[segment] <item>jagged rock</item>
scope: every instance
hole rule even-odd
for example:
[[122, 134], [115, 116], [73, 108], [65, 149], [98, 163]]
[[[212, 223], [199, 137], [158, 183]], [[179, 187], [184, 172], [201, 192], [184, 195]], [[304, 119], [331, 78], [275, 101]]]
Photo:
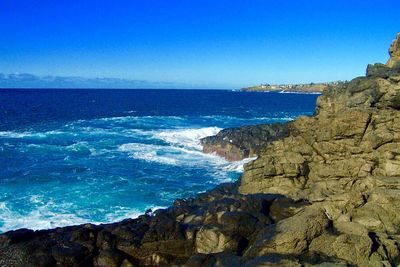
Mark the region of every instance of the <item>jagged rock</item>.
[[223, 267], [227, 266], [234, 267], [240, 267], [244, 265], [240, 262], [240, 257], [234, 254], [230, 253], [216, 253], [214, 254], [196, 254], [191, 257], [186, 263], [185, 266], [190, 267]]
[[11, 231], [10, 231], [0, 236], [0, 247], [6, 247], [14, 243], [18, 243], [18, 242], [31, 239], [37, 236], [33, 230], [27, 229], [17, 229], [19, 230]]
[[203, 227], [197, 232], [195, 244], [196, 248], [196, 252], [206, 254], [223, 252], [224, 251], [236, 251], [240, 241], [236, 238], [226, 234], [218, 228], [214, 227]]
[[276, 123], [278, 124], [264, 125], [244, 126], [242, 127], [225, 129], [218, 133], [217, 135], [203, 138], [201, 141], [204, 153], [215, 153], [231, 161], [235, 161], [258, 155], [261, 149], [263, 149], [267, 144], [269, 142], [288, 136], [289, 133], [290, 123], [284, 124]]
[[378, 63], [376, 64], [369, 64], [367, 67], [367, 77], [384, 78], [386, 79], [392, 76], [395, 76], [399, 74], [400, 70], [400, 64], [398, 64], [393, 67], [392, 68], [388, 66], [383, 64]]
[[392, 43], [389, 49], [389, 53], [390, 57], [387, 63], [387, 66], [391, 67], [395, 67], [400, 61], [400, 33], [398, 33], [395, 40]]
[[299, 267], [303, 266], [299, 261], [293, 257], [287, 256], [282, 256], [278, 254], [269, 254], [271, 255], [259, 256], [254, 258], [247, 262], [245, 266], [248, 267], [277, 267], [275, 266], [282, 267]]
[[329, 220], [323, 211], [319, 209], [315, 209], [308, 207], [295, 215], [279, 222], [274, 226], [267, 227], [260, 231], [255, 239], [254, 243], [249, 248], [244, 255], [251, 256], [261, 256], [271, 254], [271, 253], [289, 255], [299, 255], [305, 252], [312, 240], [323, 233], [323, 232], [328, 226]]
[[133, 263], [127, 259], [123, 260], [123, 261], [120, 266], [123, 267], [134, 267]]
[[99, 267], [117, 267], [121, 265], [123, 258], [123, 256], [119, 251], [115, 250], [102, 250], [98, 253], [100, 254], [95, 258], [94, 262], [94, 266]]

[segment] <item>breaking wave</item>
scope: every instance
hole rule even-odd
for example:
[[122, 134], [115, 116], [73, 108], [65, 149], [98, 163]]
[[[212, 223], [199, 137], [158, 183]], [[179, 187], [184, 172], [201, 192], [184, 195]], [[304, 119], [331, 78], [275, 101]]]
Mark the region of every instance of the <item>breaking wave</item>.
[[264, 103], [256, 101], [243, 108], [228, 105], [209, 112], [210, 107], [204, 107], [204, 112], [194, 112], [189, 108], [183, 112], [175, 110], [180, 116], [159, 115], [147, 116], [139, 116], [135, 106], [127, 107], [126, 112], [102, 114], [103, 118], [81, 117], [77, 119], [65, 121], [61, 120], [50, 124], [43, 123], [25, 128], [1, 128], [0, 137], [0, 232], [21, 228], [42, 229], [85, 223], [107, 223], [135, 217], [152, 207], [167, 207], [177, 198], [189, 197], [212, 188], [219, 183], [237, 180], [243, 171], [243, 166], [255, 158], [250, 158], [235, 162], [230, 162], [214, 154], [203, 154], [200, 142], [201, 138], [216, 134], [224, 128], [261, 123], [269, 123], [289, 121], [306, 112], [288, 112], [280, 110], [267, 110]]

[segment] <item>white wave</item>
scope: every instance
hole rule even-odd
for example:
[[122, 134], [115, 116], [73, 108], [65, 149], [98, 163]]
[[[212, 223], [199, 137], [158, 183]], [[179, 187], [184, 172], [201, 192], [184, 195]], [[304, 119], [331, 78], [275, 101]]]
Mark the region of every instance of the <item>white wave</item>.
[[119, 121], [134, 120], [140, 118], [137, 116], [117, 116], [115, 117], [108, 117], [97, 119], [95, 120], [100, 121]]
[[130, 121], [145, 120], [154, 119], [159, 120], [172, 119], [177, 120], [181, 120], [184, 118], [177, 116], [117, 116], [115, 117], [107, 117], [94, 120], [95, 121], [110, 121], [123, 122]]
[[246, 158], [242, 160], [233, 162], [228, 165], [224, 167], [224, 170], [229, 171], [243, 172], [244, 170], [244, 165], [258, 158], [256, 157], [249, 157], [251, 158]]
[[168, 130], [154, 133], [154, 138], [162, 140], [168, 143], [170, 145], [159, 145], [136, 143], [129, 143], [120, 145], [118, 149], [119, 151], [128, 152], [129, 156], [136, 159], [170, 165], [201, 166], [208, 166], [211, 172], [218, 174], [217, 176], [221, 178], [223, 182], [230, 181], [227, 177], [229, 172], [243, 172], [243, 165], [257, 158], [247, 158], [240, 161], [230, 162], [214, 153], [206, 154], [202, 152], [202, 148], [199, 140], [204, 137], [217, 134], [222, 129], [217, 127], [205, 127], [207, 128], [175, 130]]
[[8, 131], [0, 131], [0, 137], [7, 138], [22, 138], [30, 134], [29, 132], [20, 133], [16, 132]]
[[[77, 142], [65, 147], [65, 149], [71, 152], [79, 154], [94, 156], [110, 152], [110, 150], [104, 149], [97, 150], [94, 146], [94, 145], [86, 141], [79, 141]], [[68, 155], [64, 160], [68, 160], [69, 159]]]
[[124, 220], [128, 218], [134, 219], [139, 217], [139, 216], [144, 214], [146, 211], [151, 210], [151, 212], [147, 214], [152, 215], [153, 215], [156, 210], [163, 209], [167, 208], [168, 207], [160, 206], [148, 206], [144, 209], [143, 210], [128, 208], [130, 207], [124, 207], [118, 206], [113, 208], [113, 213], [105, 215], [105, 219], [102, 223], [111, 223], [120, 221]]
[[44, 202], [42, 198], [42, 195], [32, 195], [30, 198], [30, 202], [33, 203], [38, 204], [36, 203], [44, 204]]
[[79, 211], [70, 212], [57, 210], [58, 211], [52, 210], [55, 203], [52, 202], [44, 204], [38, 195], [31, 196], [31, 202], [37, 204], [42, 204], [32, 211], [26, 214], [24, 214], [18, 211], [10, 209], [5, 202], [0, 202], [0, 233], [21, 228], [28, 228], [34, 230], [51, 229], [51, 228], [90, 223], [96, 224], [117, 222], [129, 218], [133, 219], [143, 214], [146, 210], [151, 209], [153, 213], [157, 210], [167, 208], [160, 206], [149, 206], [143, 209], [138, 209], [127, 207], [113, 207], [109, 213], [104, 214], [103, 220], [91, 220], [78, 215]]
[[310, 92], [294, 91], [289, 91], [281, 90], [283, 91], [279, 91], [278, 93], [283, 94], [314, 94], [319, 95], [323, 93], [321, 92]]
[[200, 139], [204, 137], [217, 134], [222, 129], [217, 127], [205, 127], [207, 128], [190, 129], [168, 130], [156, 132], [152, 132], [153, 138], [161, 140], [169, 144], [170, 145], [158, 145], [138, 143], [129, 143], [118, 146], [119, 151], [128, 152], [131, 158], [144, 160], [150, 162], [155, 162], [163, 164], [174, 165], [180, 164], [191, 165], [210, 156], [202, 153], [201, 150]]
[[118, 150], [123, 152], [127, 152], [131, 158], [142, 160], [149, 162], [153, 162], [157, 163], [170, 165], [191, 166], [199, 165], [210, 166], [222, 166], [228, 162], [224, 159], [214, 154], [206, 154], [198, 150], [190, 149], [182, 147], [162, 145], [158, 145], [138, 143], [128, 143], [119, 146]]
[[275, 121], [279, 122], [280, 121], [291, 121], [295, 119], [297, 117], [293, 116], [288, 116], [286, 117], [258, 117], [250, 119], [249, 120], [253, 121], [262, 120]]
[[246, 123], [250, 122], [255, 123], [260, 123], [264, 121], [264, 123], [269, 122], [290, 121], [296, 119], [297, 116], [286, 116], [282, 114], [281, 116], [272, 116], [274, 115], [267, 117], [266, 116], [260, 117], [254, 117], [248, 118], [229, 116], [218, 115], [208, 116], [200, 116], [200, 118], [205, 119], [211, 119], [219, 121], [236, 121], [234, 122], [242, 121]]
[[5, 138], [22, 138], [35, 136], [44, 137], [44, 134], [42, 133], [23, 132], [3, 131], [0, 131], [0, 137]]
[[178, 160], [172, 157], [171, 153], [164, 155], [160, 155], [160, 152], [168, 153], [169, 147], [156, 145], [137, 143], [128, 143], [119, 146], [119, 150], [124, 152], [128, 152], [129, 156], [136, 159], [144, 160], [149, 162], [153, 162], [170, 165], [176, 165], [178, 162]]
[[53, 135], [60, 135], [65, 134], [65, 132], [56, 130], [52, 130], [54, 131], [38, 132], [31, 132], [27, 131], [23, 132], [5, 131], [0, 131], [0, 138], [45, 138], [49, 137]]
[[7, 207], [6, 203], [2, 202], [0, 204], [0, 212], [1, 216], [0, 221], [0, 232], [5, 232], [11, 230], [22, 228], [27, 228], [35, 230], [44, 229], [48, 229], [56, 227], [60, 227], [78, 224], [82, 224], [88, 222], [86, 219], [81, 218], [74, 214], [68, 213], [61, 213], [53, 212], [48, 209], [47, 205], [43, 205], [32, 211], [27, 214], [23, 214], [17, 211], [13, 211]]
[[214, 127], [206, 127], [204, 128], [191, 129], [169, 130], [163, 131], [155, 134], [154, 137], [162, 140], [172, 145], [195, 149], [200, 151], [202, 148], [200, 143], [200, 139], [209, 136], [215, 135], [222, 130], [222, 128]]
[[90, 147], [88, 142], [84, 141], [81, 141], [74, 143], [68, 146], [66, 146], [66, 149], [72, 151], [77, 152], [81, 152], [83, 150], [89, 150], [89, 146]]
[[82, 127], [75, 128], [71, 129], [75, 132], [84, 133], [82, 134], [91, 135], [97, 136], [95, 135], [104, 136], [124, 136], [123, 132], [121, 131], [116, 131], [116, 129], [111, 129], [94, 127], [90, 126], [86, 126]]

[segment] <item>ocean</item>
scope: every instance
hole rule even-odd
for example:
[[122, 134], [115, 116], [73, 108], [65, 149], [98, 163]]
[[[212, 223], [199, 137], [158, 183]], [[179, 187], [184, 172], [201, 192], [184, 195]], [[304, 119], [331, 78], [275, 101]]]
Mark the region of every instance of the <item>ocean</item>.
[[290, 121], [301, 115], [313, 115], [318, 94], [298, 94], [262, 93], [219, 90], [137, 90], [17, 89], [1, 89], [0, 94], [0, 232], [21, 228], [42, 229], [85, 223], [107, 223], [137, 216], [150, 208], [154, 209], [171, 205], [176, 198], [192, 197], [223, 182], [235, 181], [240, 177], [246, 160], [239, 162], [228, 162], [219, 156], [201, 153], [200, 138], [218, 133], [221, 129], [237, 126]]

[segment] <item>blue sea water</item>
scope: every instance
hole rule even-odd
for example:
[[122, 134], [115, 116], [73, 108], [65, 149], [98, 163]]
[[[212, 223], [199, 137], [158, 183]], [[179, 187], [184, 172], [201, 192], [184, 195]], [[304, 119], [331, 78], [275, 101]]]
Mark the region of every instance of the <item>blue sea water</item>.
[[25, 227], [35, 229], [42, 229], [89, 222], [96, 223], [114, 222], [129, 217], [134, 217], [149, 208], [166, 207], [176, 198], [189, 197], [209, 189], [222, 182], [233, 181], [239, 178], [245, 161], [231, 163], [215, 155], [202, 154], [199, 138], [218, 133], [223, 128], [262, 123], [269, 123], [290, 121], [302, 114], [310, 115], [314, 112], [317, 95], [303, 94], [258, 93], [216, 90], [64, 90], [2, 89], [0, 93], [0, 232]]

